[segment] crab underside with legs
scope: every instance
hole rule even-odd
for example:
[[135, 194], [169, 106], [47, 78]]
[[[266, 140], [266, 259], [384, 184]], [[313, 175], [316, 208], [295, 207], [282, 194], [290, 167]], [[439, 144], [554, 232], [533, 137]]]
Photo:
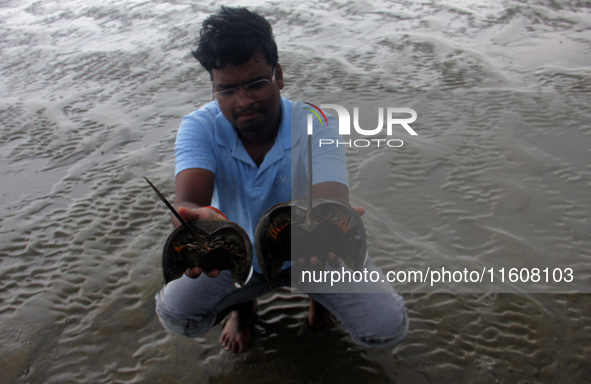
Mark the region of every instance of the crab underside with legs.
[[364, 264], [366, 252], [366, 237], [363, 224], [360, 217], [351, 206], [338, 200], [322, 198], [314, 198], [312, 209], [308, 215], [308, 198], [300, 198], [287, 203], [277, 204], [267, 211], [260, 221], [257, 228], [255, 245], [260, 266], [265, 278], [270, 282], [281, 270], [284, 261], [292, 261], [303, 263], [299, 268], [308, 267], [310, 259], [317, 258], [323, 266], [329, 253], [333, 253], [339, 257], [347, 267], [353, 270], [359, 270]]
[[[179, 226], [169, 236], [164, 247], [162, 263], [164, 279], [166, 283], [178, 278], [188, 269], [196, 267], [202, 268], [205, 273], [215, 270], [230, 270], [235, 285], [240, 288], [247, 282], [251, 270], [252, 258], [252, 247], [248, 236], [240, 226], [230, 221], [216, 220], [198, 220], [187, 224], [194, 230], [191, 231], [183, 226]], [[193, 232], [197, 234], [196, 240]]]

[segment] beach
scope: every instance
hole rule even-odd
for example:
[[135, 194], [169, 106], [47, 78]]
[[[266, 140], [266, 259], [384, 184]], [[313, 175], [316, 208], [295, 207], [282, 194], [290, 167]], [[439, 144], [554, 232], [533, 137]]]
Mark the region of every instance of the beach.
[[591, 237], [589, 233], [591, 213], [591, 4], [572, 1], [344, 1], [316, 2], [230, 1], [224, 5], [248, 7], [266, 17], [273, 27], [285, 80], [284, 97], [320, 105], [335, 103], [360, 110], [363, 127], [376, 128], [380, 107], [412, 108], [417, 114], [414, 137], [400, 127], [375, 136], [383, 142], [353, 141], [346, 146], [351, 204], [365, 207], [364, 221], [369, 255], [383, 271], [483, 271], [474, 281], [425, 282], [392, 281], [409, 309], [410, 329], [404, 341], [392, 349], [365, 349], [354, 344], [341, 325], [317, 334], [306, 325], [308, 296], [286, 287], [260, 299], [250, 352], [238, 355], [223, 350], [218, 342], [221, 326], [194, 340], [165, 332], [155, 314], [154, 295], [163, 285], [161, 262], [163, 245], [171, 230], [170, 213], [145, 182], [147, 176], [171, 202], [174, 198], [174, 141], [182, 117], [210, 101], [211, 79], [191, 55], [203, 19], [220, 8], [215, 2], [142, 1], [21, 0], [0, 3], [0, 151], [0, 362], [2, 383], [358, 383], [591, 383]]

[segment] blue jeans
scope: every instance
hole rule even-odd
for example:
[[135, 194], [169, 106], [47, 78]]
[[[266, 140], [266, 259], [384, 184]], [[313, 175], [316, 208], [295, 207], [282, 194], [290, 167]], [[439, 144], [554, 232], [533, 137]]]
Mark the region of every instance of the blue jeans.
[[[195, 337], [205, 333], [219, 321], [220, 314], [224, 314], [232, 306], [253, 300], [277, 288], [291, 285], [291, 271], [288, 267], [282, 271], [270, 285], [262, 275], [255, 272], [248, 283], [241, 289], [234, 287], [229, 270], [223, 271], [217, 278], [210, 278], [204, 274], [195, 280], [184, 275], [168, 284], [156, 294], [156, 310], [163, 327], [169, 331], [191, 337]], [[391, 347], [403, 339], [408, 329], [408, 315], [402, 298], [388, 283], [382, 283], [382, 293], [309, 293], [310, 297], [332, 312], [344, 325], [355, 342], [361, 345], [372, 347]], [[364, 267], [370, 270], [379, 270], [368, 260]]]

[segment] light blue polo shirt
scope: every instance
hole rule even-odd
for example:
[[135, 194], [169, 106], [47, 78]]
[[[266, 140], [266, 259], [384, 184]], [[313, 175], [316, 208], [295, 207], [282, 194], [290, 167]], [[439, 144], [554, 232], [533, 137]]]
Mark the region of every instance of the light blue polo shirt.
[[[307, 195], [306, 185], [307, 175], [307, 117], [309, 113], [302, 102], [293, 102], [281, 97], [282, 114], [279, 130], [274, 144], [258, 168], [249, 156], [231, 123], [223, 115], [214, 101], [188, 115], [183, 118], [177, 135], [175, 147], [175, 175], [186, 169], [199, 168], [208, 170], [215, 174], [215, 181], [212, 205], [218, 208], [232, 221], [237, 223], [247, 232], [254, 247], [254, 236], [258, 222], [264, 213], [276, 203], [284, 202]], [[318, 147], [319, 138], [339, 140], [337, 120], [328, 114], [328, 124], [321, 124], [318, 120], [314, 121], [313, 148], [313, 184], [331, 181], [348, 185], [344, 148], [335, 145]], [[261, 273], [256, 256], [252, 259], [255, 272]]]

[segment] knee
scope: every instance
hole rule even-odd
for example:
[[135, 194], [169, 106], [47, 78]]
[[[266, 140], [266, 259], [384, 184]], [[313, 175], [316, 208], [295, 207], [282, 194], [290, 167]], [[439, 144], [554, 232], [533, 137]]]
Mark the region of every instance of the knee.
[[160, 323], [167, 331], [189, 337], [195, 337], [204, 334], [212, 328], [215, 323], [215, 315], [212, 313], [208, 313], [201, 315], [178, 313], [166, 307], [160, 299], [159, 295], [156, 296], [156, 310]]
[[372, 316], [372, 320], [361, 330], [352, 334], [353, 338], [357, 343], [366, 347], [378, 347], [385, 348], [392, 347], [402, 341], [406, 335], [409, 325], [409, 320], [407, 310], [404, 306], [400, 308], [392, 308], [394, 311], [385, 311], [376, 316]]

